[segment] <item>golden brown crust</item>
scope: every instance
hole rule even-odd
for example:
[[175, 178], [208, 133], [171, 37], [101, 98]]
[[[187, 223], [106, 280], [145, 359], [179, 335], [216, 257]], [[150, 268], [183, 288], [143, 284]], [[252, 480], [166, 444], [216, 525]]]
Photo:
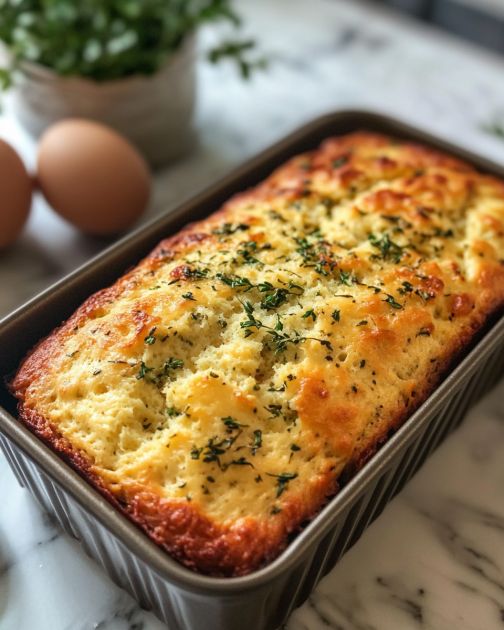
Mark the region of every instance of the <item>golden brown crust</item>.
[[[279, 554], [293, 534], [337, 492], [338, 483], [364, 464], [394, 429], [402, 424], [425, 399], [485, 325], [504, 306], [504, 184], [451, 157], [425, 147], [364, 132], [327, 140], [319, 149], [290, 160], [258, 187], [235, 196], [217, 213], [162, 241], [146, 259], [112, 286], [90, 297], [67, 322], [37, 345], [23, 363], [10, 387], [19, 401], [19, 418], [93, 484], [103, 495], [176, 559], [196, 571], [216, 576], [243, 575], [263, 566]], [[161, 420], [165, 407], [176, 418]], [[118, 402], [111, 395], [127, 389]]]
[[316, 515], [327, 499], [328, 495], [334, 495], [338, 488], [335, 478], [329, 487], [325, 478], [317, 479], [309, 496], [305, 496], [303, 500], [289, 501], [283, 505], [285, 520], [259, 523], [253, 519], [243, 519], [228, 526], [220, 526], [191, 505], [162, 499], [159, 495], [141, 486], [129, 488], [127, 494], [115, 494], [93, 470], [91, 462], [39, 415], [32, 410], [23, 408], [22, 402], [19, 407], [20, 419], [40, 438], [53, 449], [112, 504], [134, 523], [140, 526], [153, 540], [186, 566], [197, 571], [218, 577], [245, 575], [271, 561], [285, 548], [289, 535], [297, 530], [299, 524]]

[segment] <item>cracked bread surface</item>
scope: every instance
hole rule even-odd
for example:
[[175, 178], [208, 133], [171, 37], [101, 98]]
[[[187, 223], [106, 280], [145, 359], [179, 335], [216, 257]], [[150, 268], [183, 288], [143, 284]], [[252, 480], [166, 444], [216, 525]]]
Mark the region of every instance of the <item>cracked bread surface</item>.
[[149, 256], [110, 287], [90, 297], [72, 317], [38, 345], [24, 361], [10, 387], [19, 401], [19, 417], [160, 545], [188, 568], [214, 576], [242, 576], [267, 564], [285, 548], [289, 538], [337, 492], [342, 473], [357, 470], [396, 427], [422, 403], [478, 331], [504, 304], [504, 184], [453, 158], [422, 146], [364, 132], [328, 139], [317, 149], [288, 161], [260, 185], [231, 199], [221, 210], [160, 243]]

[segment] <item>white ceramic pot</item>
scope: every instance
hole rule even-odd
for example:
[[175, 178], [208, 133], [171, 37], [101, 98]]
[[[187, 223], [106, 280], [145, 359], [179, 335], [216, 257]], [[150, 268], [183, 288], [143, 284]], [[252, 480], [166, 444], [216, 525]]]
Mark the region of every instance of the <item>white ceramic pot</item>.
[[143, 154], [152, 166], [160, 166], [188, 152], [194, 142], [193, 115], [196, 92], [196, 75], [195, 70], [196, 48], [195, 36], [190, 36], [157, 73], [151, 76], [140, 75], [129, 78], [100, 82], [78, 77], [61, 77], [46, 67], [28, 62], [22, 63], [13, 91], [12, 105], [16, 116], [27, 130], [37, 137], [51, 124], [61, 119], [71, 117], [82, 117], [95, 120], [109, 125], [128, 138]]

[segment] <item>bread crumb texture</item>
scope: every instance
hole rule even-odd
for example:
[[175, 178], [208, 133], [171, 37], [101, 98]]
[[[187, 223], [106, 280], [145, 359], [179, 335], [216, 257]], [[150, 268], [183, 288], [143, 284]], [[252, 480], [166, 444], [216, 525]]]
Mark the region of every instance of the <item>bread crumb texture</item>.
[[258, 187], [232, 198], [220, 211], [167, 240], [112, 287], [93, 296], [25, 360], [12, 385], [24, 420], [157, 542], [188, 567], [212, 575], [244, 575], [277, 557], [289, 538], [336, 493], [341, 472], [358, 468], [380, 444], [430, 393], [452, 361], [504, 301], [504, 185], [461, 162], [427, 148], [367, 133], [328, 139], [319, 149], [290, 160]]

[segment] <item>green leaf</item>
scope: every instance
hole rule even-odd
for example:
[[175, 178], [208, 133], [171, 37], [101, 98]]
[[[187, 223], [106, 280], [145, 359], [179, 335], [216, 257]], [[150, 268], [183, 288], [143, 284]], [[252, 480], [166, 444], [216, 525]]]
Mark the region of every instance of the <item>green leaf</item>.
[[[232, 0], [88, 0], [84, 2], [72, 2], [68, 0], [4, 0], [0, 5], [0, 38], [10, 50], [14, 66], [20, 61], [29, 60], [42, 64], [62, 75], [84, 76], [100, 82], [140, 74], [154, 74], [192, 33], [208, 22], [228, 21], [237, 26], [240, 20], [232, 7]], [[264, 66], [264, 60], [249, 58], [255, 43], [250, 40], [221, 43], [210, 55], [214, 62], [233, 57], [244, 77], [248, 77], [253, 70]], [[5, 74], [1, 81], [6, 84]]]
[[225, 59], [230, 59], [235, 62], [243, 79], [249, 79], [254, 71], [260, 69], [265, 69], [268, 63], [264, 57], [252, 59], [246, 55], [256, 46], [255, 41], [251, 40], [242, 41], [233, 40], [226, 41], [212, 49], [208, 53], [208, 58], [210, 62], [215, 64]]
[[0, 68], [0, 87], [2, 90], [6, 90], [11, 86], [12, 82], [12, 73], [10, 69], [4, 68]]

